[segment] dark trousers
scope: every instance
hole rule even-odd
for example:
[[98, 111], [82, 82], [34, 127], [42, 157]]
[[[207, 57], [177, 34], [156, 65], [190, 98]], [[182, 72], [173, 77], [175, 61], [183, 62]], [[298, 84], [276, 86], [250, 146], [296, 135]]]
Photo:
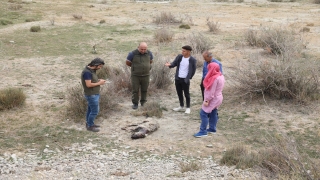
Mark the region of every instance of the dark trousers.
[[147, 76], [131, 76], [132, 90], [132, 103], [134, 104], [138, 104], [139, 102], [139, 91], [140, 89], [141, 97], [140, 101], [141, 105], [144, 105], [147, 101], [147, 91], [149, 84], [149, 75]]
[[204, 88], [205, 90], [203, 83], [204, 78], [203, 80], [202, 78], [200, 86], [202, 95], [203, 102], [204, 100]]
[[185, 83], [184, 78], [179, 78], [179, 80], [175, 80], [175, 85], [177, 94], [179, 98], [180, 106], [183, 107], [184, 107], [184, 103], [183, 92], [186, 99], [186, 107], [189, 108], [190, 108], [190, 92], [189, 94], [190, 83]]

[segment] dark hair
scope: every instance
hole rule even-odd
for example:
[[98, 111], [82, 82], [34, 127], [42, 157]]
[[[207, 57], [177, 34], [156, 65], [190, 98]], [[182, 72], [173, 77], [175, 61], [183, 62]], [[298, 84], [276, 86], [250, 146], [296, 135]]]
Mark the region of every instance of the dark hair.
[[192, 50], [191, 46], [187, 45], [186, 45], [181, 48], [187, 50], [192, 51]]
[[92, 60], [88, 65], [89, 66], [98, 66], [102, 64], [103, 66], [105, 64], [103, 60], [100, 58], [96, 58]]

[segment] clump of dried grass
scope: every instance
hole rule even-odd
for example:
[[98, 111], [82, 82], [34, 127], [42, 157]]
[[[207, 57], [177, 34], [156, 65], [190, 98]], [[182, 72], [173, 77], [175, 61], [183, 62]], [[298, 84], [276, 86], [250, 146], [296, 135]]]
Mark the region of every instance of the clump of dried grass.
[[0, 111], [8, 109], [11, 109], [16, 107], [20, 107], [25, 103], [26, 97], [26, 96], [22, 90], [23, 89], [15, 88], [8, 88], [4, 89], [1, 89], [0, 92]]
[[192, 53], [194, 54], [199, 53], [201, 54], [206, 50], [210, 49], [214, 46], [210, 43], [212, 43], [208, 37], [206, 37], [202, 34], [198, 32], [199, 33], [192, 32], [194, 33], [192, 33], [186, 37], [186, 41], [187, 40], [189, 45], [193, 48]]
[[167, 89], [169, 86], [173, 84], [174, 78], [174, 74], [173, 70], [163, 65], [171, 60], [170, 59], [169, 57], [164, 57], [160, 55], [159, 55], [155, 57], [158, 58], [154, 60], [152, 66], [150, 79], [150, 90], [151, 88], [154, 92], [155, 91], [159, 89]]
[[211, 20], [210, 20], [209, 16], [206, 21], [208, 22], [206, 23], [209, 29], [209, 32], [216, 33], [218, 33], [220, 30], [220, 23], [219, 22], [215, 22]]
[[174, 33], [167, 28], [161, 28], [163, 29], [156, 30], [154, 36], [154, 40], [155, 38], [156, 43], [171, 42], [173, 38], [174, 34]]
[[179, 20], [170, 12], [161, 12], [159, 16], [158, 14], [154, 19], [153, 22], [157, 24], [166, 24], [181, 23], [182, 21], [183, 20]]

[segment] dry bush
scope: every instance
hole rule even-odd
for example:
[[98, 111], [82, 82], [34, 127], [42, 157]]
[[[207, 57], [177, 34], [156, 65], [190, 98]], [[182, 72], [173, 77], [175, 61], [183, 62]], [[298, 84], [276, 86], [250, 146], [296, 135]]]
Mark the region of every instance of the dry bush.
[[220, 23], [219, 22], [215, 22], [211, 20], [209, 19], [211, 18], [207, 18], [207, 23], [206, 23], [209, 29], [209, 32], [216, 33], [218, 33], [220, 30]]
[[[66, 109], [66, 114], [69, 118], [73, 118], [75, 122], [79, 123], [80, 122], [84, 122], [85, 120], [85, 116], [87, 109], [87, 102], [84, 96], [83, 88], [81, 84], [76, 85], [76, 86], [68, 88], [67, 93], [67, 97], [68, 105]], [[101, 86], [100, 97], [100, 110], [99, 115], [103, 114], [107, 111], [113, 110], [115, 106], [118, 101], [118, 96], [116, 92], [114, 91], [112, 86], [108, 84], [106, 84]]]
[[299, 31], [302, 32], [310, 32], [310, 28], [308, 27], [304, 27]]
[[319, 88], [320, 86], [318, 69], [320, 68], [318, 62], [310, 59], [302, 59], [294, 56], [286, 61], [279, 58], [268, 58], [262, 57], [258, 54], [256, 54], [251, 56], [248, 61], [241, 61], [235, 69], [234, 73], [231, 73], [231, 79], [235, 81], [232, 84], [236, 90], [235, 93], [238, 95], [251, 98], [256, 95], [260, 95], [264, 98], [265, 95], [278, 99], [293, 99], [300, 103], [305, 103], [311, 100], [315, 100], [319, 95]]
[[159, 89], [168, 89], [166, 88], [173, 84], [174, 80], [174, 74], [173, 70], [163, 65], [171, 60], [170, 59], [169, 57], [163, 57], [160, 55], [159, 55], [155, 57], [158, 58], [154, 60], [152, 66], [150, 78], [150, 89], [156, 90]]
[[248, 45], [250, 46], [254, 46], [261, 47], [262, 45], [262, 44], [259, 38], [258, 33], [257, 31], [251, 29], [247, 30], [244, 34], [244, 38]]
[[237, 145], [231, 148], [232, 149], [227, 150], [220, 161], [221, 164], [231, 166], [235, 165], [237, 169], [238, 168], [243, 169], [251, 168], [258, 164], [259, 163], [259, 159], [258, 155], [249, 151], [245, 146], [241, 145]]
[[112, 73], [111, 73], [109, 78], [111, 82], [110, 85], [114, 87], [113, 88], [114, 92], [118, 92], [122, 94], [123, 95], [131, 95], [132, 88], [131, 81], [131, 71], [130, 67], [129, 67], [124, 64], [125, 65], [123, 65], [119, 67], [113, 68]]
[[112, 78], [112, 76], [113, 76], [120, 75], [118, 74], [122, 71], [121, 70], [118, 66], [115, 66], [111, 68], [111, 66], [105, 65], [104, 64], [103, 68], [100, 69], [96, 71], [96, 73], [99, 79], [103, 79]]
[[266, 149], [259, 153], [261, 160], [260, 165], [259, 163], [259, 168], [263, 175], [268, 177], [275, 178], [286, 177], [286, 179], [304, 179], [311, 180], [320, 178], [320, 169], [312, 162], [308, 156], [303, 155], [299, 152], [299, 148], [295, 140], [283, 134], [277, 134], [268, 138], [267, 137]]
[[73, 17], [76, 19], [82, 19], [82, 15], [78, 14], [73, 14]]
[[134, 110], [133, 115], [138, 116], [152, 117], [156, 117], [161, 118], [163, 114], [162, 111], [162, 109], [159, 102], [157, 101], [153, 101], [149, 102], [144, 106], [137, 111], [135, 111]]
[[320, 4], [320, 0], [314, 0], [315, 5], [316, 4]]
[[31, 18], [29, 18], [24, 21], [26, 22], [32, 22], [36, 20], [32, 18]]
[[154, 38], [157, 43], [170, 42], [172, 41], [174, 34], [174, 33], [167, 28], [161, 28], [163, 29], [156, 30], [154, 36]]
[[25, 102], [26, 98], [26, 96], [22, 90], [23, 89], [15, 88], [8, 88], [4, 89], [1, 89], [0, 92], [0, 111], [8, 109], [12, 109], [13, 108], [22, 106]]
[[192, 33], [186, 37], [187, 40], [189, 45], [193, 48], [192, 53], [196, 54], [197, 53], [203, 54], [202, 53], [206, 50], [210, 49], [214, 46], [210, 44], [212, 43], [209, 38], [205, 37], [203, 34], [199, 33]]
[[181, 20], [177, 20], [175, 16], [170, 12], [161, 12], [160, 15], [156, 16], [154, 20], [153, 21], [154, 23], [159, 24], [167, 24], [180, 23], [183, 21]]
[[22, 5], [18, 4], [11, 4], [9, 7], [9, 9], [14, 11], [18, 10], [22, 8]]
[[204, 61], [203, 57], [201, 53], [192, 53], [192, 56], [197, 60], [196, 63], [196, 67], [198, 68], [202, 68], [203, 66]]
[[278, 27], [272, 27], [270, 28], [265, 28], [261, 29], [260, 36], [260, 40], [264, 48], [268, 48], [273, 54], [277, 55], [281, 55], [284, 60], [289, 59], [293, 56], [295, 56], [302, 52], [303, 46], [303, 40], [300, 34], [296, 33], [293, 29], [289, 29]]
[[200, 170], [202, 167], [200, 162], [190, 161], [192, 162], [187, 163], [189, 162], [180, 162], [179, 165], [181, 173], [188, 172], [190, 171], [191, 172]]
[[41, 30], [40, 26], [32, 26], [30, 29], [31, 32], [37, 32], [41, 31]]

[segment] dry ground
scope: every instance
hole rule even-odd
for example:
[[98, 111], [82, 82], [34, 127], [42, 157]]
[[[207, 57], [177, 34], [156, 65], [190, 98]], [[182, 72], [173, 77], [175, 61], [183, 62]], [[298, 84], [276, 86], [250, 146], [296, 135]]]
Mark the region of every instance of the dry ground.
[[[207, 0], [193, 1], [187, 1], [179, 0], [168, 3], [148, 3], [125, 0], [104, 0], [72, 1], [31, 0], [22, 2], [24, 11], [31, 14], [36, 12], [41, 14], [42, 19], [32, 22], [22, 22], [0, 27], [1, 54], [0, 59], [2, 66], [0, 73], [1, 77], [0, 88], [13, 87], [21, 87], [27, 95], [26, 105], [23, 109], [1, 112], [1, 123], [18, 125], [1, 131], [7, 133], [33, 121], [51, 125], [57, 123], [70, 128], [85, 130], [84, 125], [74, 123], [63, 115], [68, 102], [63, 98], [67, 88], [80, 82], [79, 76], [83, 66], [97, 55], [107, 61], [107, 66], [112, 66], [120, 62], [124, 64], [129, 48], [133, 50], [138, 42], [143, 40], [148, 42], [150, 50], [165, 54], [173, 59], [180, 51], [181, 46], [186, 42], [185, 36], [193, 32], [203, 32], [212, 40], [214, 55], [222, 59], [227, 82], [230, 69], [240, 60], [246, 60], [249, 53], [264, 50], [236, 46], [245, 30], [252, 28], [279, 26], [289, 26], [299, 30], [309, 25], [310, 31], [304, 34], [306, 48], [306, 52], [320, 58], [320, 6], [305, 1], [278, 3], [274, 3], [266, 1], [247, 1], [243, 3], [223, 2], [215, 2]], [[138, 149], [150, 151], [157, 153], [175, 153], [180, 152], [187, 155], [200, 156], [215, 155], [218, 159], [224, 151], [236, 143], [252, 140], [252, 147], [256, 146], [254, 140], [255, 133], [269, 128], [273, 130], [303, 132], [307, 128], [313, 128], [319, 126], [319, 105], [313, 103], [307, 107], [298, 107], [282, 101], [276, 102], [269, 100], [267, 105], [262, 100], [248, 101], [236, 101], [232, 98], [225, 96], [225, 101], [220, 110], [220, 122], [218, 126], [218, 134], [199, 139], [191, 136], [198, 131], [200, 120], [198, 114], [200, 109], [201, 97], [199, 86], [201, 77], [201, 69], [198, 69], [195, 77], [191, 82], [192, 113], [190, 115], [174, 112], [170, 110], [178, 105], [178, 100], [173, 86], [164, 92], [157, 94], [151, 93], [149, 99], [160, 100], [162, 106], [166, 108], [162, 118], [148, 118], [149, 121], [157, 121], [160, 125], [160, 129], [144, 139], [130, 140], [130, 133], [120, 129], [128, 125], [144, 121], [146, 117], [136, 117], [132, 115], [130, 96], [119, 102], [120, 111], [112, 112], [96, 120], [103, 126], [97, 136], [110, 138], [115, 142]], [[29, 29], [33, 25], [40, 25], [45, 32], [57, 28], [66, 28], [74, 26], [101, 26], [101, 29], [110, 26], [120, 26], [119, 34], [101, 34], [97, 31], [89, 35], [84, 28], [81, 33], [89, 38], [80, 43], [90, 47], [94, 44], [98, 44], [98, 54], [90, 54], [91, 48], [83, 49], [82, 53], [67, 53], [77, 49], [77, 45], [67, 47], [63, 51], [48, 50], [46, 55], [41, 52], [41, 47], [37, 48], [25, 45], [24, 41], [38, 41], [42, 42], [41, 46], [45, 46], [47, 39], [29, 39], [30, 34]], [[173, 42], [164, 47], [159, 47], [153, 41], [152, 32], [161, 27], [152, 22], [153, 18], [161, 12], [170, 12], [192, 25], [190, 30], [182, 30], [178, 29], [179, 24], [169, 26], [176, 32]], [[228, 127], [235, 126], [239, 119], [244, 121], [242, 132], [246, 132], [253, 128], [257, 129], [243, 139], [232, 138], [234, 134], [240, 133]], [[221, 23], [219, 34], [210, 34], [206, 25], [207, 16]], [[57, 37], [57, 46], [67, 43], [59, 38], [59, 33], [53, 33], [51, 37]], [[131, 47], [113, 46], [115, 42], [119, 44], [126, 41], [131, 41]], [[136, 31], [132, 34], [121, 34], [121, 30], [127, 27]], [[15, 39], [16, 35], [25, 32], [26, 39]], [[79, 14], [83, 17], [80, 21], [72, 18], [73, 14]], [[231, 96], [232, 91], [227, 84], [226, 91]], [[99, 20], [106, 20], [105, 24], [99, 25]], [[320, 131], [318, 130], [315, 138], [320, 138]], [[138, 33], [146, 30], [152, 33]], [[5, 1], [3, 6], [10, 6]], [[49, 22], [54, 19], [54, 26]], [[207, 148], [210, 144], [214, 148]], [[108, 37], [110, 41], [104, 42]], [[314, 144], [314, 148], [320, 145]]]

